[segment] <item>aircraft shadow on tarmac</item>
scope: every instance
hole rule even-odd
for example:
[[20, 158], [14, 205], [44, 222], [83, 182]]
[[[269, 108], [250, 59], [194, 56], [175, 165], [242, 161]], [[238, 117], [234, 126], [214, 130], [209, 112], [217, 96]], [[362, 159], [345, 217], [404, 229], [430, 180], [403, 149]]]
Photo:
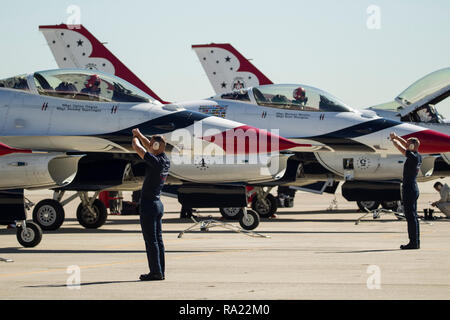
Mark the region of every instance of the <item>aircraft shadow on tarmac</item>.
[[[47, 231], [44, 233], [61, 233], [65, 234], [70, 233], [85, 233], [89, 234], [94, 233], [120, 233], [124, 234], [129, 233], [141, 233], [140, 229], [136, 230], [108, 229], [103, 228], [95, 229], [86, 229], [76, 225], [78, 223], [76, 219], [66, 219], [63, 227], [55, 231]], [[279, 216], [275, 219], [262, 218], [261, 222], [265, 224], [270, 223], [295, 222], [331, 223], [348, 223], [353, 224], [356, 219], [341, 219], [337, 218], [333, 219], [329, 218], [325, 219], [309, 218], [283, 218]], [[139, 219], [135, 216], [123, 216], [119, 219], [108, 219], [106, 226], [135, 225], [139, 225], [140, 223]], [[188, 218], [170, 217], [165, 217], [163, 220], [163, 224], [193, 224], [192, 220]], [[206, 215], [202, 211], [201, 216], [198, 220], [205, 220], [210, 218], [229, 223], [237, 223], [237, 221], [230, 220], [226, 220], [216, 216]], [[381, 220], [375, 220], [379, 223], [399, 222], [399, 219], [388, 219], [384, 218]], [[182, 230], [164, 230], [164, 233], [178, 233]], [[75, 223], [75, 225], [67, 225], [70, 223]], [[369, 217], [367, 221], [373, 221]], [[296, 211], [290, 214], [297, 214]], [[287, 231], [286, 233], [291, 233]]]
[[[64, 224], [59, 230], [53, 231], [45, 231], [44, 234], [135, 234], [139, 235], [142, 233], [140, 229], [132, 230], [110, 229], [86, 229], [82, 227], [73, 227], [69, 226], [65, 227]], [[254, 231], [266, 234], [346, 234], [387, 234], [398, 233], [400, 232], [386, 231], [362, 231], [354, 230], [356, 231], [348, 230], [342, 231], [316, 230], [312, 231], [292, 230], [268, 230], [260, 231], [257, 229]], [[236, 232], [229, 230], [221, 230], [213, 227], [210, 231], [193, 231], [185, 233], [185, 235], [194, 234], [236, 234]], [[183, 230], [163, 230], [163, 234], [178, 234]], [[16, 230], [1, 230], [0, 235], [16, 234]], [[317, 220], [300, 220], [302, 221], [294, 220], [300, 222], [317, 222]], [[376, 222], [393, 222], [398, 220], [384, 220]], [[320, 220], [320, 222], [337, 222], [333, 220]], [[285, 221], [291, 221], [284, 219], [274, 219], [280, 222]], [[273, 219], [271, 220], [263, 220], [264, 223], [274, 221]], [[190, 220], [184, 219], [189, 224], [194, 223]], [[354, 222], [352, 221], [346, 220], [344, 221], [337, 221], [340, 222]], [[0, 253], [4, 250], [0, 248]], [[180, 223], [178, 219], [174, 219]], [[107, 224], [111, 225], [111, 221]], [[120, 222], [115, 224], [121, 224]], [[132, 222], [128, 223], [132, 225]]]
[[[121, 281], [106, 281], [90, 282], [80, 283], [79, 286], [99, 285], [112, 284], [128, 283], [132, 283], [143, 282], [139, 280], [123, 280]], [[51, 284], [49, 285], [42, 285], [28, 286], [24, 286], [24, 288], [63, 288], [78, 287], [78, 285], [73, 285], [73, 286], [65, 284]]]
[[403, 251], [400, 249], [374, 249], [372, 250], [363, 250], [345, 251], [339, 251], [321, 252], [317, 252], [315, 253], [322, 254], [342, 254], [361, 253], [373, 253], [382, 252], [386, 252]]
[[[144, 249], [140, 250], [123, 250], [119, 249], [103, 250], [84, 250], [80, 249], [76, 250], [64, 249], [54, 249], [56, 250], [48, 249], [28, 249], [20, 247], [10, 247], [6, 248], [0, 248], [0, 254], [18, 254], [23, 253], [46, 254], [50, 253], [51, 254], [109, 254], [113, 253], [122, 254], [126, 253], [130, 254], [135, 253], [141, 253], [145, 254], [146, 251]], [[165, 250], [166, 254], [171, 254], [186, 253], [190, 254], [207, 253], [212, 253], [225, 252], [228, 250]]]
[[[261, 219], [262, 224], [263, 223], [300, 222], [335, 223], [333, 222], [348, 223], [352, 226], [354, 226], [355, 219], [300, 219], [282, 218], [278, 217], [275, 219]], [[102, 232], [109, 233], [140, 233], [140, 230], [129, 230], [95, 229], [86, 229], [74, 227], [75, 228], [67, 227], [54, 232], [64, 232], [68, 233], [73, 232], [77, 232], [81, 233], [85, 231], [92, 233]], [[268, 230], [263, 233], [282, 233], [291, 234], [300, 233], [298, 234], [307, 233], [389, 233], [387, 232], [376, 232], [366, 231], [362, 232], [356, 231], [342, 231], [337, 232], [329, 231], [316, 231], [312, 232], [298, 231], [272, 231]], [[134, 216], [126, 216], [130, 219], [116, 219], [118, 220], [111, 219], [107, 221], [108, 225], [118, 225], [139, 224], [139, 218], [136, 219]], [[178, 218], [163, 218], [163, 224], [179, 224], [184, 223], [189, 225], [194, 223], [192, 219], [186, 218], [181, 219], [177, 217]], [[197, 219], [200, 221], [205, 220], [210, 218], [227, 223], [231, 223], [238, 224], [237, 220], [225, 220], [220, 217], [204, 215]], [[379, 223], [398, 222], [398, 219], [389, 219], [383, 218], [383, 220], [375, 220]], [[219, 230], [215, 229], [211, 232], [220, 233], [234, 233], [233, 231], [225, 230]], [[164, 233], [178, 233], [182, 230], [163, 230]], [[188, 232], [191, 233], [201, 233], [199, 232]], [[258, 232], [258, 228], [254, 231]], [[72, 221], [76, 221], [74, 218]], [[360, 222], [366, 221], [364, 220]], [[370, 221], [374, 220], [367, 220]]]
[[[331, 211], [323, 210], [318, 211], [313, 211], [301, 212], [297, 211], [285, 212], [277, 212], [278, 217], [274, 219], [270, 218], [261, 218], [261, 221], [265, 223], [292, 222], [309, 222], [328, 223], [332, 222], [353, 223], [357, 217], [348, 218], [350, 219], [340, 218], [328, 218], [324, 219], [314, 218], [304, 218], [304, 216], [322, 214], [326, 214], [330, 215], [335, 214], [347, 214], [356, 215], [362, 213], [356, 210], [351, 211], [347, 210], [335, 210]], [[164, 224], [179, 223], [191, 223], [193, 222], [190, 218], [169, 217], [168, 215], [180, 214], [177, 212], [166, 212], [163, 221]], [[129, 216], [122, 216], [122, 219], [109, 219], [108, 224], [139, 224], [139, 218], [131, 215]], [[233, 222], [233, 220], [225, 220], [215, 211], [201, 211], [196, 214], [200, 216], [199, 220], [211, 218], [225, 222]], [[376, 221], [384, 223], [389, 222], [395, 222], [399, 219], [388, 219], [384, 218]], [[282, 218], [286, 215], [292, 216], [288, 218]], [[68, 221], [77, 221], [74, 219], [68, 219]], [[123, 217], [127, 217], [129, 219], [123, 218]]]
[[[355, 219], [352, 216], [352, 219], [339, 218], [331, 219], [304, 218], [305, 215], [326, 214], [357, 214], [357, 210], [352, 211], [346, 210], [337, 210], [331, 211], [323, 210], [315, 211], [299, 212], [295, 211], [287, 212], [277, 212], [277, 219], [261, 219], [262, 223], [266, 224], [270, 223], [293, 222], [336, 223], [334, 222], [347, 223], [353, 227]], [[45, 231], [44, 234], [137, 234], [141, 234], [140, 228], [135, 230], [111, 229], [104, 228], [94, 229], [87, 229], [79, 226], [77, 220], [73, 218], [67, 218], [64, 224], [59, 230], [53, 231]], [[398, 232], [376, 231], [321, 231], [319, 230], [311, 231], [266, 230], [262, 233], [269, 234], [359, 234], [357, 233], [365, 234], [370, 233], [374, 234], [389, 233], [396, 233]], [[124, 215], [117, 219], [113, 216], [107, 221], [106, 226], [135, 225], [140, 225], [139, 217], [135, 215]], [[184, 224], [188, 225], [194, 223], [191, 219], [175, 217], [166, 217], [163, 220], [163, 224]], [[203, 216], [198, 220], [208, 219], [209, 217], [225, 222], [237, 224], [237, 221], [223, 220], [218, 216], [204, 215], [209, 213], [218, 215], [217, 211], [201, 211], [199, 214]], [[228, 230], [223, 230], [214, 229], [208, 233], [234, 234], [235, 232]], [[403, 222], [397, 219], [385, 219], [375, 221], [378, 223]], [[164, 234], [178, 234], [183, 230], [164, 230]], [[3, 234], [15, 234], [16, 230], [0, 230], [0, 236]], [[283, 215], [295, 215], [299, 218], [282, 218]], [[374, 220], [368, 218], [360, 222], [373, 222]], [[208, 232], [194, 231], [188, 233], [196, 234]], [[180, 214], [177, 212], [167, 212], [167, 215]]]

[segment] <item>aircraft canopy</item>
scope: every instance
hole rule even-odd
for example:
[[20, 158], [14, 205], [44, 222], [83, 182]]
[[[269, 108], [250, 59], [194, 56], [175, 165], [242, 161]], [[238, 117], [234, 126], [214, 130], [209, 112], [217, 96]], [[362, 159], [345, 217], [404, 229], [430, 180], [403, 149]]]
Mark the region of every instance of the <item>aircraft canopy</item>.
[[274, 84], [272, 85], [263, 85], [223, 94], [217, 97], [222, 99], [237, 100], [251, 103], [253, 98], [257, 105], [276, 108], [302, 111], [323, 112], [352, 112], [354, 110], [332, 95], [326, 92], [316, 88], [304, 85], [294, 84]]
[[427, 104], [435, 105], [446, 98], [450, 95], [450, 68], [446, 68], [435, 71], [429, 74], [415, 82], [396, 97], [396, 101], [406, 107], [400, 111], [401, 115], [403, 116]]
[[43, 71], [34, 73], [34, 83], [39, 94], [69, 99], [98, 101], [105, 102], [147, 102], [154, 101], [154, 99], [142, 91], [126, 81], [115, 76], [96, 71], [69, 69], [59, 69], [55, 70]]

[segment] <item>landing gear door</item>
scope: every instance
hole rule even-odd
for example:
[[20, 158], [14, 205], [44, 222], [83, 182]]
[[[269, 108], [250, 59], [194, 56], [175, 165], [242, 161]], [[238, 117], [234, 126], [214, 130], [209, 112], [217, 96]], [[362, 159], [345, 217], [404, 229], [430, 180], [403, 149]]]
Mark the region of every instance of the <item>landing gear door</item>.
[[8, 224], [14, 221], [22, 220], [26, 220], [26, 214], [24, 204], [24, 193], [23, 189], [16, 189], [14, 190], [4, 190], [0, 191], [0, 213], [1, 211], [0, 220], [0, 224]]

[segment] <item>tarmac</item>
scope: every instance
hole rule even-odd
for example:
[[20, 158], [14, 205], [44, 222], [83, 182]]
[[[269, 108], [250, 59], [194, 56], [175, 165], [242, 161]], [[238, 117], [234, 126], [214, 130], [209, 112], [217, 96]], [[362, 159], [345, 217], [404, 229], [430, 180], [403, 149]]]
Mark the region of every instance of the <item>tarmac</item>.
[[[421, 250], [401, 251], [398, 246], [407, 242], [406, 223], [391, 215], [384, 215], [375, 220], [370, 214], [357, 226], [354, 221], [361, 215], [354, 203], [347, 202], [340, 194], [336, 194], [337, 208], [328, 211], [334, 195], [319, 195], [297, 192], [294, 208], [279, 208], [276, 219], [263, 219], [256, 231], [271, 238], [251, 237], [218, 227], [205, 232], [186, 233], [179, 239], [178, 233], [192, 225], [192, 220], [179, 218], [180, 206], [176, 199], [164, 197], [165, 213], [163, 223], [164, 238], [166, 249], [166, 281], [139, 282], [138, 275], [148, 272], [143, 239], [141, 234], [138, 216], [109, 216], [107, 223], [98, 230], [87, 230], [80, 226], [74, 216], [79, 201], [74, 201], [65, 207], [67, 219], [59, 231], [45, 232], [39, 246], [27, 249], [20, 246], [13, 230], [0, 229], [0, 258], [13, 259], [10, 263], [0, 262], [0, 299], [171, 299], [217, 299], [221, 300], [248, 299], [252, 300], [287, 299], [448, 299], [450, 291], [450, 220], [421, 221]], [[423, 209], [438, 198], [437, 193], [423, 193], [419, 199], [419, 215], [423, 215]], [[27, 195], [34, 203], [52, 195], [47, 191], [35, 191]], [[201, 209], [200, 215], [219, 219], [220, 213], [216, 210]], [[443, 216], [438, 211], [435, 216]], [[230, 222], [237, 227], [238, 222]]]

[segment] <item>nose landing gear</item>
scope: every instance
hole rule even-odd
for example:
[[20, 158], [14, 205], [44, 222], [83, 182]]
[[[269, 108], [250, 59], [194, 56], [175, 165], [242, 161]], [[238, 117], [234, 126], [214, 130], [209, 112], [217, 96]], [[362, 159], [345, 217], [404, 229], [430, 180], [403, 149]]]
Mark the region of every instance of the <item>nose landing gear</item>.
[[42, 229], [35, 223], [31, 222], [27, 222], [24, 220], [17, 223], [17, 229], [16, 234], [18, 242], [24, 247], [29, 248], [37, 246], [41, 242], [42, 238]]
[[77, 220], [83, 227], [91, 229], [100, 227], [107, 221], [107, 210], [104, 204], [97, 198], [100, 192], [99, 191], [95, 192], [93, 196], [89, 197], [88, 192], [84, 191], [80, 191], [70, 196], [66, 199], [62, 201], [65, 191], [55, 191], [54, 194], [53, 199], [46, 199], [41, 201], [34, 207], [33, 214], [33, 221], [40, 226], [43, 231], [58, 230], [65, 220], [65, 212], [63, 207], [75, 199], [79, 197], [81, 202], [77, 209]]

